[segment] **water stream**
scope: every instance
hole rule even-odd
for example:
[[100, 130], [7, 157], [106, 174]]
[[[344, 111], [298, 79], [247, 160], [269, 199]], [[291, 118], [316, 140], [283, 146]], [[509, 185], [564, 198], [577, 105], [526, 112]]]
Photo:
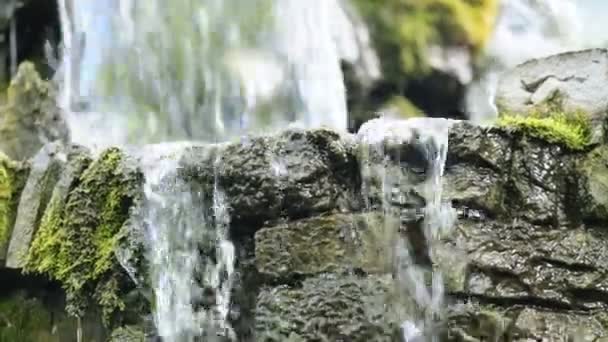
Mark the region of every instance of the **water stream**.
[[[63, 37], [63, 61], [58, 81], [62, 84], [60, 102], [67, 114], [74, 141], [95, 148], [127, 144], [150, 144], [143, 149], [141, 161], [146, 180], [142, 222], [154, 295], [156, 333], [168, 342], [188, 342], [203, 338], [207, 341], [225, 338], [236, 340], [229, 322], [235, 251], [227, 233], [230, 220], [223, 191], [216, 181], [211, 192], [201, 191], [182, 181], [178, 173], [180, 156], [189, 148], [188, 144], [165, 144], [183, 140], [212, 143], [234, 140], [246, 134], [273, 132], [291, 125], [309, 128], [324, 126], [343, 131], [347, 128], [346, 96], [340, 61], [361, 59], [356, 31], [344, 6], [346, 2], [338, 0], [99, 0], [93, 1], [59, 0]], [[450, 121], [441, 119], [419, 119], [397, 122], [382, 119], [362, 127], [359, 137], [373, 149], [363, 177], [379, 179], [380, 209], [369, 203], [369, 210], [383, 210], [387, 224], [395, 224], [394, 230], [420, 228], [431, 259], [435, 242], [452, 227], [455, 217], [452, 208], [442, 197], [442, 176], [446, 158]], [[574, 6], [567, 0], [542, 0], [538, 6], [524, 0], [504, 0], [501, 19], [488, 55], [501, 59], [469, 92], [472, 119], [479, 120], [495, 114], [492, 99], [498, 72], [504, 67], [533, 56], [524, 49], [509, 49], [520, 53], [512, 56], [503, 52], [505, 46], [515, 44], [535, 45], [539, 39], [551, 45], [544, 48], [535, 47], [533, 53], [549, 53], [562, 49], [570, 41], [571, 18], [558, 16], [567, 10], [552, 5]], [[417, 263], [410, 240], [404, 238], [394, 240], [394, 273], [397, 290], [415, 301], [414, 310], [406, 310], [401, 317], [404, 340], [417, 339], [439, 340], [433, 326], [441, 317], [445, 304], [442, 271]], [[395, 203], [406, 201], [413, 192], [423, 201], [396, 211]], [[423, 156], [421, 165], [402, 160], [410, 158], [408, 146]], [[555, 40], [547, 40], [546, 26], [552, 26]], [[389, 155], [397, 150], [397, 164], [389, 164]], [[364, 191], [371, 191], [374, 182], [364, 182]]]

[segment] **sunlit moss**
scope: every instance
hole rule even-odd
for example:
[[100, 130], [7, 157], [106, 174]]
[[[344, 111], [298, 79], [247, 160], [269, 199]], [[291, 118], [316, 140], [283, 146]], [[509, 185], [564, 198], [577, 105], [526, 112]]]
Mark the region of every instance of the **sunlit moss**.
[[[355, 0], [362, 14], [366, 18], [372, 29], [377, 47], [385, 58], [385, 72], [390, 77], [395, 72], [401, 71], [410, 74], [420, 74], [428, 70], [427, 57], [427, 50], [432, 44], [447, 45], [455, 45], [469, 47], [474, 54], [479, 53], [488, 41], [492, 33], [496, 18], [498, 0]], [[400, 65], [391, 65], [386, 63], [393, 60], [400, 60]]]
[[46, 274], [61, 283], [66, 291], [68, 300], [68, 312], [74, 315], [81, 316], [92, 301], [101, 307], [107, 321], [115, 311], [124, 309], [124, 304], [120, 296], [120, 275], [124, 273], [119, 266], [114, 254], [120, 242], [127, 237], [123, 226], [129, 215], [130, 206], [138, 195], [142, 179], [139, 172], [125, 169], [123, 163], [124, 155], [117, 149], [108, 149], [82, 173], [64, 204], [58, 196], [51, 199], [29, 252], [26, 271]]
[[11, 230], [16, 216], [16, 211], [20, 193], [25, 183], [26, 172], [21, 165], [11, 160], [0, 151], [0, 259], [4, 258], [4, 252], [10, 237]]
[[501, 116], [498, 122], [500, 126], [514, 128], [532, 136], [545, 140], [549, 142], [562, 144], [572, 149], [577, 150], [583, 149], [589, 145], [591, 140], [591, 130], [587, 115], [581, 112], [568, 113], [564, 112], [556, 112], [549, 115], [538, 112], [533, 112], [525, 116], [521, 115], [512, 115], [506, 114]]

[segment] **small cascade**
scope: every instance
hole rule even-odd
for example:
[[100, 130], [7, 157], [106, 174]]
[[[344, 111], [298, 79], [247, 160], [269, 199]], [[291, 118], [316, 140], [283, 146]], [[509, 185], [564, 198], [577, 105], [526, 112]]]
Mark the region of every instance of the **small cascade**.
[[214, 341], [222, 338], [234, 341], [235, 337], [227, 321], [234, 270], [234, 247], [228, 239], [229, 218], [223, 193], [216, 183], [211, 194], [193, 188], [181, 180], [176, 171], [180, 156], [185, 149], [182, 145], [153, 145], [145, 153], [156, 157], [151, 160], [144, 159], [146, 181], [145, 188], [146, 199], [143, 206], [145, 232], [152, 285], [155, 290], [155, 320], [158, 336], [162, 337], [164, 341], [187, 342], [203, 337], [205, 341]]
[[67, 115], [74, 142], [99, 149], [112, 145], [162, 143], [143, 148], [142, 167], [146, 180], [142, 217], [150, 275], [154, 292], [154, 317], [158, 335], [168, 342], [223, 339], [236, 340], [227, 319], [229, 313], [235, 250], [228, 238], [229, 217], [223, 192], [216, 184], [213, 190], [194, 189], [179, 178], [179, 157], [186, 147], [181, 144], [164, 144], [171, 141], [190, 140], [205, 142], [224, 142], [247, 134], [274, 131], [295, 124], [304, 128], [324, 126], [343, 131], [347, 125], [345, 92], [340, 59], [359, 60], [358, 42], [366, 37], [351, 24], [340, 0], [201, 0], [169, 1], [109, 0], [91, 1], [59, 0], [64, 44], [58, 80], [61, 86], [60, 102]]
[[396, 281], [395, 290], [400, 300], [395, 311], [401, 323], [404, 341], [419, 341], [423, 340], [440, 341], [436, 326], [440, 320], [444, 311], [444, 284], [441, 269], [433, 266], [434, 247], [439, 239], [449, 232], [457, 216], [449, 203], [444, 202], [442, 196], [442, 177], [447, 155], [448, 139], [448, 130], [451, 124], [451, 120], [421, 118], [402, 121], [384, 118], [380, 118], [364, 124], [359, 133], [359, 138], [365, 147], [362, 169], [363, 189], [364, 198], [368, 200], [368, 210], [382, 210], [385, 217], [385, 224], [393, 225], [390, 230], [397, 232], [394, 241], [393, 263], [392, 267]]

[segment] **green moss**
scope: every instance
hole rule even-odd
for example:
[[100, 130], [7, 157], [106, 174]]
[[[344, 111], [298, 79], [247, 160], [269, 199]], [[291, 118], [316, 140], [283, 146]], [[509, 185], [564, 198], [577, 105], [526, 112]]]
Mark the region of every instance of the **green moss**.
[[82, 173], [74, 187], [70, 192], [64, 206], [59, 198], [52, 198], [30, 250], [26, 270], [46, 274], [61, 282], [68, 296], [68, 312], [74, 315], [81, 316], [92, 300], [101, 307], [106, 321], [117, 311], [125, 308], [120, 296], [120, 280], [123, 273], [120, 266], [114, 256], [114, 251], [127, 236], [123, 226], [129, 215], [130, 207], [138, 195], [142, 177], [139, 172], [126, 168], [123, 162], [124, 156], [119, 150], [114, 148], [106, 151]]
[[525, 116], [519, 115], [504, 114], [499, 117], [498, 125], [504, 127], [511, 127], [521, 131], [526, 134], [554, 143], [562, 144], [574, 150], [581, 150], [585, 148], [590, 144], [591, 138], [591, 130], [587, 115], [581, 112], [577, 112], [569, 113], [560, 111], [549, 114], [541, 111], [535, 111]]
[[25, 184], [26, 173], [24, 168], [19, 164], [11, 160], [6, 156], [0, 152], [0, 259], [3, 259], [6, 248], [16, 216], [19, 195]]
[[497, 12], [498, 1], [493, 0], [357, 0], [355, 2], [372, 29], [377, 47], [385, 58], [385, 61], [401, 61], [400, 65], [385, 66], [385, 75], [394, 75], [390, 72], [403, 71], [409, 74], [418, 74], [428, 70], [427, 59], [427, 48], [434, 44], [438, 44], [443, 46], [454, 45], [470, 47], [473, 53], [477, 54], [482, 50], [492, 33]]

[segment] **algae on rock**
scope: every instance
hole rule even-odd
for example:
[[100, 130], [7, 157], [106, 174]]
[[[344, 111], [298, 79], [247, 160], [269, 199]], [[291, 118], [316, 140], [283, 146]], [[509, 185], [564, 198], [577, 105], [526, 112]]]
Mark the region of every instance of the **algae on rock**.
[[4, 260], [9, 241], [16, 215], [19, 196], [25, 184], [25, 174], [27, 173], [24, 166], [16, 162], [12, 161], [0, 151], [0, 261]]
[[124, 310], [124, 304], [120, 294], [126, 276], [115, 256], [115, 250], [130, 237], [124, 226], [129, 216], [132, 205], [140, 196], [142, 177], [140, 171], [127, 165], [124, 153], [114, 147], [107, 150], [83, 172], [76, 182], [74, 189], [70, 192], [63, 207], [57, 197], [46, 214], [31, 250], [27, 270], [46, 274], [60, 282], [66, 291], [68, 298], [68, 313], [81, 316], [92, 301], [100, 306], [107, 322], [117, 310]]

